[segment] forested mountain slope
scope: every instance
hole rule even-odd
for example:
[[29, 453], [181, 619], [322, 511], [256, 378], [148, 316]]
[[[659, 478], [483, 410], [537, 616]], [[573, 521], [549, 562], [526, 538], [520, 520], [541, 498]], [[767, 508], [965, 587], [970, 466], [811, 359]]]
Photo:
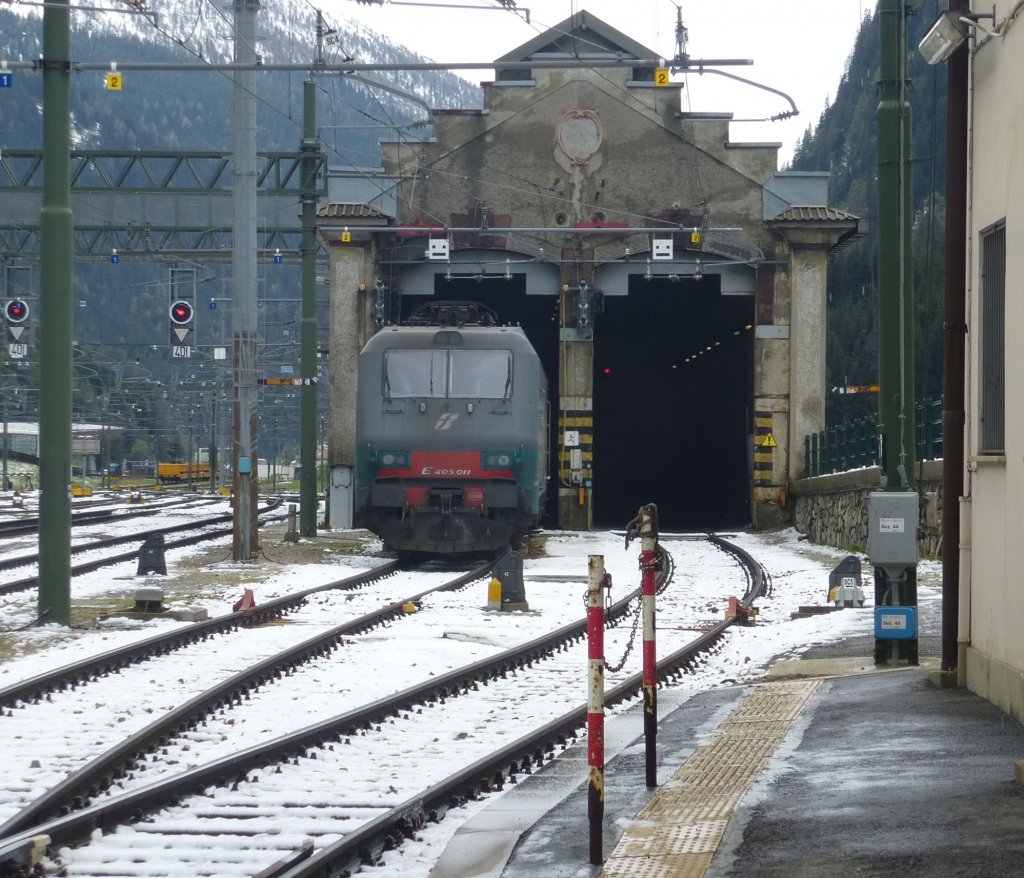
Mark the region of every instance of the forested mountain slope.
[[[878, 14], [866, 18], [833, 101], [805, 135], [794, 154], [793, 170], [830, 170], [830, 203], [861, 217], [867, 236], [838, 254], [830, 265], [828, 323], [828, 387], [877, 383], [877, 210], [877, 85], [880, 63], [880, 28]], [[918, 318], [916, 329], [916, 378], [918, 399], [941, 394], [942, 366], [942, 250], [944, 210], [946, 67], [926, 65], [915, 48], [946, 4], [933, 0], [925, 0], [909, 18], [908, 47], [912, 125], [914, 232], [914, 288]], [[829, 421], [873, 411], [875, 399], [835, 396], [830, 402]]]

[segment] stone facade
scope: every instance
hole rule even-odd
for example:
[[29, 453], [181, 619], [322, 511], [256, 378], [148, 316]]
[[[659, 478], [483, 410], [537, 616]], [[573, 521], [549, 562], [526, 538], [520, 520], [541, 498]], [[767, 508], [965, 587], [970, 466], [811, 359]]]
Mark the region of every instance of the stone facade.
[[[728, 114], [693, 114], [680, 112], [679, 84], [655, 85], [656, 54], [582, 11], [496, 62], [497, 80], [484, 84], [484, 109], [433, 112], [433, 140], [382, 143], [384, 176], [393, 182], [394, 215], [372, 225], [374, 266], [332, 252], [332, 280], [338, 281], [341, 261], [356, 271], [345, 274], [346, 289], [332, 289], [331, 365], [354, 363], [353, 340], [341, 327], [365, 312], [352, 288], [382, 286], [406, 294], [433, 295], [435, 278], [469, 263], [485, 275], [510, 266], [526, 276], [527, 292], [561, 298], [560, 386], [551, 393], [566, 428], [586, 434], [603, 429], [593, 414], [593, 337], [577, 318], [584, 289], [601, 289], [604, 295], [626, 295], [629, 277], [653, 270], [667, 278], [721, 274], [723, 294], [753, 296], [755, 303], [754, 364], [751, 432], [755, 434], [755, 470], [750, 491], [753, 523], [760, 528], [784, 523], [790, 474], [801, 471], [802, 434], [823, 428], [823, 382], [802, 377], [824, 375], [824, 296], [828, 250], [857, 231], [857, 218], [823, 207], [827, 198], [827, 175], [776, 172], [778, 144], [730, 143]], [[576, 528], [590, 520], [589, 501], [577, 503], [578, 492], [592, 478], [585, 444], [579, 471], [569, 471], [569, 449], [558, 449], [559, 525]], [[352, 375], [347, 370], [339, 382], [332, 377], [331, 461], [343, 467], [351, 457], [347, 408], [334, 409]], [[548, 59], [570, 60], [582, 40], [589, 56], [617, 66], [544, 67]], [[430, 236], [443, 237], [451, 247], [451, 264], [433, 266], [424, 254]], [[654, 263], [654, 232], [675, 245], [672, 259]], [[362, 240], [351, 218], [347, 223], [353, 245]], [[337, 221], [325, 237], [339, 234]]]
[[[814, 542], [847, 551], [865, 552], [867, 548], [868, 496], [880, 488], [880, 469], [874, 467], [800, 480], [794, 483], [791, 494], [794, 527]], [[942, 461], [927, 461], [922, 464], [917, 490], [921, 499], [919, 522], [919, 551], [922, 558], [939, 558], [942, 550], [941, 516], [942, 512]]]

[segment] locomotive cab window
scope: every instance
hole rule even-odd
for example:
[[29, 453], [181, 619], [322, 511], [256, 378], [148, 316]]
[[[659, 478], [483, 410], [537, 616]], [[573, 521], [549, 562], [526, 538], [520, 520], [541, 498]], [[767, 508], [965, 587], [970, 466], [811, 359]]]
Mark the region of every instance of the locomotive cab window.
[[386, 398], [435, 397], [444, 397], [445, 390], [446, 352], [427, 350], [391, 350], [386, 353], [384, 365], [384, 394]]
[[512, 383], [512, 353], [508, 350], [454, 350], [450, 351], [449, 397], [458, 398], [507, 399], [511, 397]]
[[390, 350], [385, 354], [383, 382], [385, 398], [437, 398], [510, 399], [512, 390], [512, 352], [508, 350]]

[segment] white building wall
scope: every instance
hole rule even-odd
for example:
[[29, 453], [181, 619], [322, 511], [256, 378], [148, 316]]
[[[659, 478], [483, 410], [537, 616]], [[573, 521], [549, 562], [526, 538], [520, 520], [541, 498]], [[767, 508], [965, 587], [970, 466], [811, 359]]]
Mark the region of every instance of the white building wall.
[[[968, 274], [967, 401], [965, 494], [969, 497], [971, 545], [968, 581], [962, 583], [961, 641], [967, 643], [963, 655], [967, 685], [1019, 719], [1024, 719], [1024, 173], [1024, 89], [1024, 19], [1008, 19], [1017, 0], [998, 0], [994, 25], [1004, 31], [1002, 38], [971, 39], [971, 106], [969, 123], [968, 238], [969, 268]], [[982, 233], [1000, 221], [1006, 224], [1005, 384], [1005, 456], [979, 455], [979, 368], [982, 345], [979, 305]]]

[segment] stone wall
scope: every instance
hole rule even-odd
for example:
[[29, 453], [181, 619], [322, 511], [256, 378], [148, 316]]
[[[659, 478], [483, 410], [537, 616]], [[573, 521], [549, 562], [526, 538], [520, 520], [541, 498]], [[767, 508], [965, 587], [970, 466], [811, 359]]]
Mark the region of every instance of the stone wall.
[[[867, 504], [869, 494], [880, 487], [880, 469], [874, 467], [800, 480], [793, 483], [790, 496], [795, 528], [816, 543], [832, 546], [845, 551], [866, 551], [868, 517]], [[920, 495], [920, 557], [925, 558], [941, 557], [942, 464], [940, 460], [923, 462], [917, 489]]]

